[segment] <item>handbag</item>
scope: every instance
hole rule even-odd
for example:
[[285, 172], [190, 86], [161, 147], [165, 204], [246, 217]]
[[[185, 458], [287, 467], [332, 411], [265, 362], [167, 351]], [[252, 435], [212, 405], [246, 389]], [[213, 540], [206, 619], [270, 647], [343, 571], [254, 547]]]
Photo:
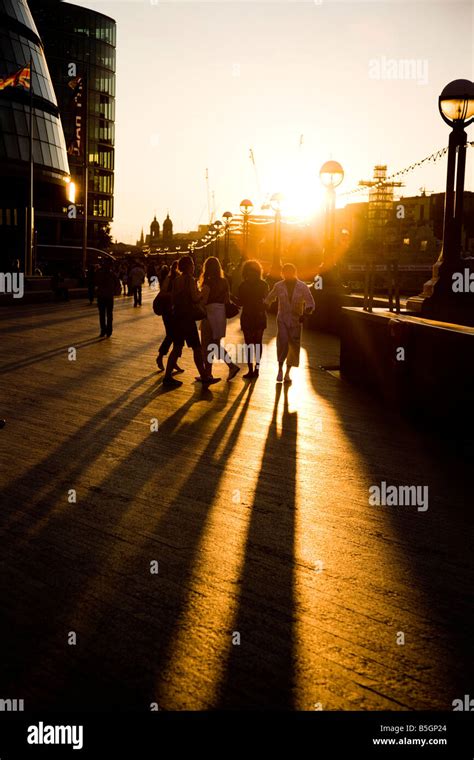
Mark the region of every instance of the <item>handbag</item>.
[[159, 293], [155, 297], [152, 304], [154, 313], [158, 316], [163, 316], [163, 315], [171, 312], [173, 307], [172, 284], [171, 279], [168, 284], [167, 290], [160, 289]]
[[238, 315], [239, 313], [239, 307], [231, 300], [230, 300], [225, 304], [225, 308], [226, 318], [230, 319]]
[[197, 303], [193, 303], [192, 308], [192, 316], [195, 321], [198, 321], [207, 318], [207, 312], [205, 307], [202, 303], [198, 302]]

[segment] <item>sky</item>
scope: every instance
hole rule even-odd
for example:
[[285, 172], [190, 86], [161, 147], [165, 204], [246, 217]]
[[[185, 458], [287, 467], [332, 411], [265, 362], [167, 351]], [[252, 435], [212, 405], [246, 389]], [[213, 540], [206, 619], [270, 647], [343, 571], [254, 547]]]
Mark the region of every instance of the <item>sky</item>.
[[[176, 231], [188, 231], [209, 221], [206, 173], [208, 169], [212, 209], [218, 219], [227, 210], [237, 214], [241, 199], [250, 198], [257, 209], [268, 194], [283, 192], [289, 213], [311, 214], [323, 201], [318, 169], [328, 158], [341, 162], [345, 173], [337, 205], [366, 198], [362, 195], [341, 195], [356, 187], [360, 179], [371, 179], [374, 164], [387, 164], [389, 175], [447, 145], [449, 130], [438, 113], [438, 97], [445, 84], [456, 78], [474, 79], [474, 2], [408, 2], [358, 2], [273, 0], [254, 2], [151, 0], [87, 0], [80, 2], [117, 20], [116, 164], [114, 237], [123, 242], [134, 242], [156, 213], [160, 225], [169, 211]], [[446, 158], [406, 175], [403, 195], [417, 194], [422, 186], [428, 191], [444, 191]], [[474, 190], [474, 148], [468, 150], [466, 188]], [[474, 124], [467, 133], [474, 142]], [[248, 156], [252, 147], [255, 167]]]

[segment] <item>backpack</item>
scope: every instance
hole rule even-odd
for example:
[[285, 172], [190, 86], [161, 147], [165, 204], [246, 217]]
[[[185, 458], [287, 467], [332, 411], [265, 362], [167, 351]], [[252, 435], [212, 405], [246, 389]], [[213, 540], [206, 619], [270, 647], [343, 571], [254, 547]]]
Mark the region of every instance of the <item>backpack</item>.
[[173, 307], [172, 285], [172, 281], [170, 279], [167, 290], [160, 289], [159, 293], [155, 297], [152, 305], [154, 313], [158, 316], [162, 316], [171, 312]]

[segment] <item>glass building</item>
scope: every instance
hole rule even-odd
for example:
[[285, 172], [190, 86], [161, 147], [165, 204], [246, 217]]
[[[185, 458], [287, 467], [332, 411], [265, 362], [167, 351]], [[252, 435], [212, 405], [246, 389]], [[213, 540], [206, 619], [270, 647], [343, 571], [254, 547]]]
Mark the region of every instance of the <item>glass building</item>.
[[7, 86], [0, 89], [0, 271], [8, 271], [13, 261], [19, 258], [22, 269], [25, 260], [26, 212], [29, 196], [29, 141], [30, 106], [33, 111], [34, 203], [35, 209], [35, 230], [39, 229], [44, 218], [63, 220], [66, 214], [66, 181], [69, 175], [67, 152], [58, 107], [41, 40], [27, 4], [22, 0], [0, 0], [0, 79], [6, 80], [32, 61], [32, 97], [26, 88], [19, 86]]
[[[116, 24], [114, 20], [98, 12], [58, 0], [30, 0], [29, 4], [44, 44], [46, 56], [58, 102], [67, 146], [71, 175], [77, 190], [76, 199], [80, 213], [76, 221], [67, 220], [62, 226], [60, 238], [63, 244], [81, 244], [83, 232], [83, 223], [81, 216], [83, 212], [85, 172], [85, 156], [87, 156], [88, 190], [88, 245], [104, 249], [108, 244], [107, 231], [113, 218], [114, 178], [114, 153]], [[82, 87], [82, 107], [86, 114], [86, 125], [87, 137], [79, 147], [76, 140], [77, 117], [78, 113], [74, 87], [80, 80]]]

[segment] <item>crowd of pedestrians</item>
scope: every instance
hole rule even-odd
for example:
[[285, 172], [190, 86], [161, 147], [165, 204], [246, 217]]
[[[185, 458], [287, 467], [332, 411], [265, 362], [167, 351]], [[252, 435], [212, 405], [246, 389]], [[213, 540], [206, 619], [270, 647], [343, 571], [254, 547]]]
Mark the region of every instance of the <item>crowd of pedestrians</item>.
[[242, 370], [223, 346], [228, 319], [239, 314], [244, 340], [244, 352], [247, 371], [242, 378], [255, 381], [259, 376], [264, 332], [267, 326], [267, 310], [277, 300], [277, 355], [278, 365], [277, 382], [291, 383], [290, 368], [299, 366], [302, 323], [305, 315], [314, 311], [315, 303], [309, 287], [298, 278], [295, 266], [290, 263], [284, 264], [281, 271], [282, 279], [269, 285], [264, 278], [261, 264], [255, 260], [244, 260], [234, 274], [234, 287], [232, 296], [228, 277], [224, 273], [218, 258], [212, 256], [206, 259], [199, 277], [195, 276], [195, 264], [192, 256], [184, 255], [170, 266], [164, 265], [157, 270], [152, 263], [146, 269], [139, 260], [117, 266], [110, 261], [104, 261], [99, 269], [90, 269], [87, 280], [89, 299], [92, 304], [96, 294], [100, 324], [100, 337], [111, 337], [113, 329], [113, 311], [114, 297], [121, 294], [133, 296], [134, 309], [142, 306], [142, 288], [145, 280], [159, 289], [152, 306], [163, 322], [166, 335], [159, 346], [156, 362], [159, 371], [164, 371], [163, 386], [175, 389], [183, 384], [175, 376], [184, 371], [178, 363], [185, 346], [191, 349], [197, 373], [196, 380], [206, 387], [221, 381], [213, 375], [214, 360], [221, 360], [226, 364], [229, 382]]

